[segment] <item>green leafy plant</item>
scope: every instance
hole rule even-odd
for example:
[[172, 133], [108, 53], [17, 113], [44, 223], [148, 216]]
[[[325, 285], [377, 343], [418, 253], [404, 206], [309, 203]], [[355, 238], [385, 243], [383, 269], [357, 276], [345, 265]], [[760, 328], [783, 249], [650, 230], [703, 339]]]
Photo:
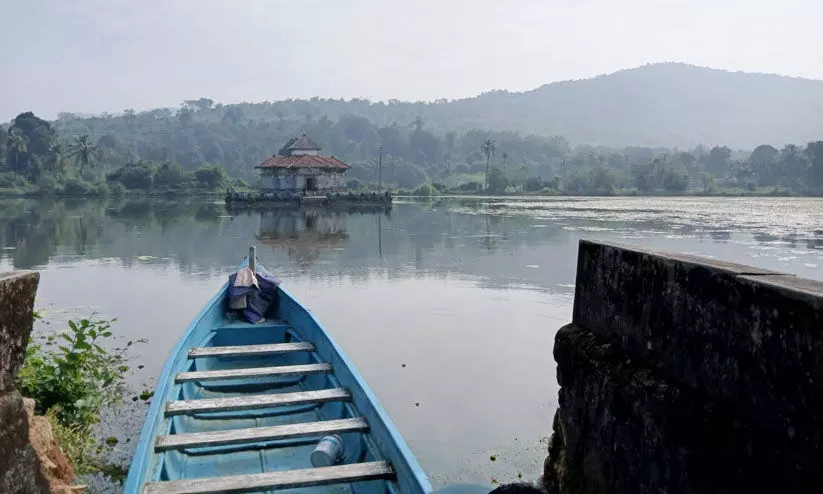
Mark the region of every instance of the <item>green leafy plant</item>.
[[99, 413], [104, 407], [119, 404], [125, 391], [124, 370], [128, 370], [126, 353], [128, 346], [108, 351], [100, 344], [114, 336], [111, 327], [114, 320], [82, 319], [68, 322], [69, 330], [47, 339], [46, 345], [32, 343], [28, 348], [25, 363], [18, 376], [18, 388], [24, 395], [36, 399], [38, 412], [44, 413], [56, 407], [56, 417], [62, 422], [72, 424], [95, 424], [99, 419]]
[[[107, 343], [114, 340], [112, 325], [115, 320], [94, 319], [94, 313], [90, 318], [68, 322], [68, 330], [43, 337], [44, 343], [30, 342], [24, 363], [17, 377], [17, 388], [22, 394], [35, 400], [37, 412], [48, 417], [61, 444], [78, 473], [105, 473], [111, 466], [103, 459], [106, 448], [111, 449], [114, 445], [109, 441], [99, 441], [94, 438], [93, 426], [100, 421], [101, 413], [108, 407], [120, 405], [126, 392], [125, 375], [130, 369], [128, 351], [131, 346], [146, 340], [131, 341], [119, 348]], [[40, 318], [42, 314], [35, 312], [35, 318]]]

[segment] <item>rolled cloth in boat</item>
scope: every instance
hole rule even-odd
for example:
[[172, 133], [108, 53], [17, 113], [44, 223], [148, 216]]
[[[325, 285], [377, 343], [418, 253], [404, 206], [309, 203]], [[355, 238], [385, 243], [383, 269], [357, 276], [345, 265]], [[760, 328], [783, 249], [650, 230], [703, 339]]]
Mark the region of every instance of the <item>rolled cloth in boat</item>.
[[239, 272], [232, 274], [229, 278], [228, 296], [231, 308], [232, 301], [240, 297], [245, 297], [246, 302], [245, 306], [240, 310], [244, 318], [251, 323], [263, 322], [265, 316], [277, 301], [277, 288], [282, 281], [266, 273], [259, 272], [254, 275], [257, 283], [246, 286], [236, 286]]
[[[233, 279], [230, 275], [230, 284], [234, 287], [254, 287], [259, 288], [255, 273], [248, 267], [244, 267], [233, 274]], [[244, 309], [247, 307], [247, 296], [245, 293], [237, 296], [231, 297], [230, 296], [229, 303], [230, 308], [235, 310]]]
[[248, 287], [253, 286], [257, 287], [258, 285], [257, 279], [254, 272], [248, 267], [245, 267], [234, 273], [234, 281], [232, 282], [232, 286], [239, 287]]

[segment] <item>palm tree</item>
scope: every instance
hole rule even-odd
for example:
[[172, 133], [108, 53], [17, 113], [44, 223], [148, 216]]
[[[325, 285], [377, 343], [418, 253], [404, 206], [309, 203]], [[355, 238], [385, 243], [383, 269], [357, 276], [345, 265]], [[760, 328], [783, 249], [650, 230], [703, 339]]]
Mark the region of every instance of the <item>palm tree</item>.
[[54, 174], [63, 171], [64, 159], [64, 150], [62, 144], [58, 142], [49, 145], [47, 157], [47, 166], [50, 172]]
[[96, 160], [99, 158], [100, 154], [98, 147], [91, 143], [88, 135], [81, 135], [69, 147], [70, 155], [74, 160], [75, 163], [79, 168], [81, 178], [86, 166], [94, 166]]
[[14, 153], [14, 170], [20, 172], [20, 155], [28, 152], [28, 147], [29, 141], [25, 135], [15, 130], [12, 130], [9, 135], [8, 140], [8, 148], [10, 152]]
[[490, 158], [494, 155], [496, 147], [495, 141], [491, 139], [487, 139], [481, 147], [481, 151], [485, 154], [486, 158], [485, 185], [484, 190], [488, 190], [489, 184], [489, 170]]

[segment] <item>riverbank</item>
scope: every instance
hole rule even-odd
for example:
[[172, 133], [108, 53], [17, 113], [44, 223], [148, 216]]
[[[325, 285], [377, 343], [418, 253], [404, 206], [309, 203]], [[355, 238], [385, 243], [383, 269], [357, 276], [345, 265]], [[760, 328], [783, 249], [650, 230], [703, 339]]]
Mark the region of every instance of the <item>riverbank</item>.
[[173, 189], [148, 191], [138, 190], [133, 190], [113, 191], [106, 189], [99, 189], [81, 193], [80, 192], [66, 193], [65, 191], [57, 193], [47, 193], [37, 190], [0, 189], [0, 198], [56, 199], [85, 199], [118, 198], [122, 197], [131, 198], [170, 198], [174, 197], [195, 198], [222, 198], [224, 194], [217, 190], [210, 191], [192, 190], [177, 190]]
[[229, 177], [224, 169], [213, 166], [204, 166], [192, 171], [187, 171], [176, 165], [169, 163], [159, 165], [154, 163], [141, 161], [122, 166], [110, 173], [104, 173], [101, 169], [74, 170], [55, 173], [35, 172], [24, 174], [8, 171], [0, 171], [0, 197], [66, 197], [81, 198], [130, 196], [169, 196], [218, 194], [227, 187], [240, 188], [248, 188], [248, 184], [241, 180]]
[[39, 273], [22, 271], [0, 276], [0, 492], [71, 492], [74, 472], [66, 454], [62, 451], [49, 418], [35, 414], [35, 401], [23, 397], [19, 390], [18, 373], [25, 368], [29, 353], [27, 345], [33, 326], [33, 306], [40, 278]]

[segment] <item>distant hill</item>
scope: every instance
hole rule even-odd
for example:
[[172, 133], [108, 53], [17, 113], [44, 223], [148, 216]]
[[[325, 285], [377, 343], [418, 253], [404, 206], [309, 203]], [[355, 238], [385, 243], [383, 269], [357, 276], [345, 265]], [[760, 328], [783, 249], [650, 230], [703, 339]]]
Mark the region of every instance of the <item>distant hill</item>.
[[[519, 184], [532, 177], [535, 187], [555, 177], [603, 182], [588, 170], [608, 168], [615, 175], [607, 181], [648, 190], [661, 189], [663, 178], [656, 160], [663, 160], [672, 171], [670, 187], [698, 186], [702, 171], [733, 185], [762, 186], [780, 185], [801, 191], [811, 177], [815, 190], [823, 190], [823, 82], [762, 74], [737, 73], [666, 62], [582, 80], [553, 83], [522, 93], [495, 91], [462, 100], [427, 102], [348, 100], [318, 98], [224, 105], [205, 98], [182, 102], [181, 107], [87, 117], [63, 113], [51, 125], [29, 113], [18, 116], [14, 126], [0, 126], [0, 171], [7, 168], [34, 180], [42, 170], [60, 171], [77, 160], [77, 149], [90, 143], [99, 150], [95, 169], [99, 174], [139, 160], [178, 164], [187, 171], [209, 164], [219, 165], [234, 176], [256, 180], [255, 167], [276, 152], [289, 139], [306, 132], [327, 153], [355, 165], [347, 176], [366, 182], [386, 181], [408, 189], [425, 182], [452, 180], [485, 180], [486, 164], [502, 167]], [[643, 175], [646, 165], [653, 165], [654, 177]], [[749, 152], [760, 146], [756, 159], [749, 163]], [[384, 168], [377, 168], [381, 148]]]
[[509, 129], [521, 132], [564, 136], [574, 143], [585, 144], [663, 146], [681, 146], [724, 144], [734, 148], [749, 148], [768, 142], [778, 145], [793, 142], [802, 143], [823, 137], [823, 81], [799, 79], [774, 75], [731, 72], [674, 63], [649, 65], [583, 80], [552, 83], [528, 92], [518, 93], [495, 91], [472, 98], [428, 106], [422, 116], [430, 123], [447, 128]]
[[[803, 143], [823, 137], [823, 81], [794, 78], [775, 75], [732, 72], [677, 63], [658, 63], [587, 79], [551, 83], [527, 92], [492, 91], [472, 98], [432, 102], [403, 102], [396, 100], [375, 103], [360, 99], [349, 100], [316, 98], [215, 106], [200, 117], [220, 119], [232, 106], [242, 118], [265, 122], [289, 120], [308, 121], [326, 116], [334, 122], [344, 115], [364, 116], [375, 126], [411, 127], [419, 116], [427, 129], [438, 134], [476, 130], [566, 137], [572, 144], [690, 148], [699, 144], [728, 146], [735, 149], [751, 149], [766, 142], [779, 146], [788, 143]], [[161, 116], [162, 109], [149, 112]]]

